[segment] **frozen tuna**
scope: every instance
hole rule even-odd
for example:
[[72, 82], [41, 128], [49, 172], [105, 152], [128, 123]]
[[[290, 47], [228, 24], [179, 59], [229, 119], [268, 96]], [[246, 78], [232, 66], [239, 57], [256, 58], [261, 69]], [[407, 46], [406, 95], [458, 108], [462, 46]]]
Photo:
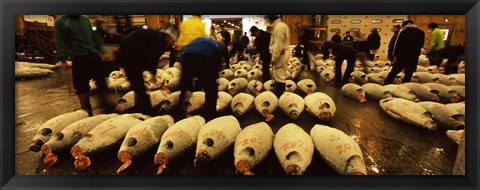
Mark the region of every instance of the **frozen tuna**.
[[334, 102], [327, 94], [320, 92], [316, 92], [306, 96], [304, 100], [305, 100], [306, 111], [319, 119], [323, 121], [327, 121], [331, 120], [334, 115], [336, 111], [336, 106]]
[[453, 103], [445, 104], [447, 106], [454, 110], [455, 110], [459, 113], [463, 115], [465, 115], [465, 104], [461, 102], [457, 103]]
[[411, 124], [433, 131], [437, 129], [437, 123], [433, 121], [431, 113], [429, 112], [419, 104], [412, 101], [401, 98], [387, 98], [379, 101], [380, 106], [387, 114], [396, 119]]
[[118, 114], [103, 114], [97, 115], [79, 120], [69, 125], [60, 131], [54, 134], [50, 140], [43, 145], [41, 149], [45, 156], [43, 161], [46, 165], [50, 167], [54, 165], [58, 161], [58, 157], [55, 153], [62, 150], [69, 149], [76, 143], [85, 135], [92, 129], [101, 123], [111, 118], [118, 116]]
[[150, 118], [135, 125], [126, 133], [124, 140], [118, 152], [117, 157], [123, 164], [119, 168], [116, 173], [119, 173], [124, 170], [130, 166], [133, 160], [137, 158], [143, 154], [148, 150], [158, 144], [162, 135], [166, 131], [169, 126], [173, 125], [174, 119], [169, 115], [164, 115]]
[[390, 92], [394, 95], [393, 96], [402, 98], [413, 101], [418, 102], [419, 100], [416, 96], [414, 92], [407, 87], [406, 86], [391, 84], [389, 85], [387, 85], [383, 86], [385, 90]]
[[360, 85], [362, 85], [366, 83], [367, 83], [368, 79], [367, 74], [363, 73], [365, 72], [359, 71], [353, 71], [351, 74], [350, 78], [350, 82], [356, 83]]
[[248, 84], [248, 81], [244, 78], [237, 78], [232, 80], [231, 80], [228, 86], [228, 91], [231, 95], [235, 95], [241, 92], [244, 92]]
[[263, 85], [265, 89], [265, 90], [270, 91], [272, 91], [273, 93], [275, 86], [275, 84], [273, 80], [269, 80], [267, 81], [263, 84]]
[[234, 163], [236, 170], [242, 174], [247, 175], [253, 175], [252, 169], [262, 161], [268, 154], [272, 147], [274, 135], [272, 130], [270, 126], [264, 122], [253, 124], [246, 127], [238, 134], [235, 140], [234, 149]]
[[[129, 91], [119, 100], [115, 110], [118, 113], [125, 113], [128, 109], [133, 107], [134, 105], [135, 107], [135, 92], [133, 91]], [[157, 107], [161, 103], [165, 100], [169, 93], [163, 90], [158, 90], [147, 93], [149, 95], [152, 107], [153, 108]]]
[[311, 93], [315, 92], [317, 87], [314, 81], [310, 79], [303, 79], [297, 83], [298, 88], [302, 91], [307, 94], [311, 94]]
[[216, 118], [210, 121], [203, 126], [200, 130], [197, 141], [196, 152], [194, 163], [196, 165], [213, 160], [219, 156], [228, 149], [229, 146], [233, 144], [237, 135], [241, 131], [240, 124], [235, 117], [230, 115], [231, 116], [224, 116]]
[[458, 145], [460, 145], [461, 139], [464, 135], [464, 130], [447, 130], [446, 133], [447, 137], [457, 144]]
[[237, 78], [246, 78], [248, 73], [248, 71], [244, 69], [239, 69], [234, 72], [234, 77]]
[[427, 72], [416, 72], [412, 74], [412, 82], [425, 83], [430, 83], [434, 82], [434, 78], [435, 78], [431, 73]]
[[305, 104], [304, 99], [300, 96], [294, 93], [288, 92], [286, 92], [281, 95], [279, 99], [279, 103], [278, 103], [281, 110], [292, 119], [297, 119], [298, 117], [303, 111]]
[[278, 106], [278, 99], [275, 94], [270, 91], [264, 91], [256, 97], [255, 97], [254, 101], [255, 107], [260, 114], [264, 117], [265, 117], [267, 122], [273, 119], [274, 116], [272, 114], [276, 109]]
[[463, 129], [465, 126], [465, 117], [464, 115], [459, 113], [455, 110], [443, 104], [435, 102], [426, 101], [424, 102], [419, 102], [418, 104], [420, 105], [432, 114], [432, 118], [438, 123], [438, 125], [447, 129], [456, 129], [454, 130]]
[[422, 84], [409, 82], [410, 83], [405, 83], [401, 84], [401, 85], [406, 87], [413, 91], [417, 97], [418, 98], [421, 100], [426, 101], [436, 101], [436, 102], [440, 101], [440, 99], [437, 94], [438, 94], [438, 91], [433, 90], [426, 86]]
[[383, 85], [385, 81], [386, 80], [382, 77], [384, 76], [382, 76], [377, 73], [371, 73], [367, 74], [368, 81], [367, 82], [379, 84]]
[[460, 101], [461, 101], [465, 100], [466, 96], [465, 95], [465, 86], [455, 85], [451, 85], [453, 86], [448, 86], [452, 89], [456, 91], [458, 96], [460, 97]]
[[234, 78], [234, 74], [232, 70], [228, 69], [226, 69], [222, 70], [219, 74], [219, 77], [222, 78], [226, 78], [228, 80], [232, 80]]
[[230, 104], [230, 103], [232, 100], [233, 99], [231, 95], [225, 92], [218, 92], [218, 96], [216, 104], [216, 111], [219, 112], [220, 112], [226, 109]]
[[201, 128], [205, 123], [205, 119], [202, 117], [197, 115], [179, 121], [168, 128], [164, 133], [161, 138], [159, 146], [156, 154], [154, 158], [154, 163], [159, 166], [157, 174], [161, 174], [164, 170], [169, 162], [185, 151], [188, 148], [193, 146], [197, 142], [198, 134]]
[[226, 91], [228, 87], [228, 84], [231, 82], [225, 78], [221, 77], [223, 78], [219, 78], [216, 80], [218, 87], [218, 91]]
[[393, 97], [392, 93], [384, 88], [383, 86], [378, 84], [372, 83], [368, 83], [361, 86], [365, 91], [365, 93], [367, 97], [378, 101], [385, 98]]
[[356, 84], [352, 83], [347, 83], [349, 84], [345, 84], [342, 88], [342, 93], [347, 96], [351, 98], [359, 100], [362, 103], [368, 100], [365, 99], [365, 93], [364, 89], [360, 86]]
[[85, 110], [81, 109], [79, 110], [59, 115], [50, 119], [40, 126], [33, 138], [29, 147], [29, 150], [36, 152], [39, 152], [43, 144], [50, 140], [53, 135], [62, 130], [66, 127], [75, 122], [89, 117], [88, 113]]
[[319, 154], [327, 164], [331, 166], [336, 172], [342, 175], [367, 175], [367, 172], [362, 152], [358, 144], [349, 136], [343, 132], [337, 129], [324, 125], [317, 124], [311, 129], [310, 134], [313, 141], [315, 147]]
[[247, 88], [249, 93], [256, 96], [261, 93], [263, 89], [263, 85], [262, 82], [261, 82], [257, 80], [252, 80], [248, 83]]
[[304, 172], [310, 164], [312, 159], [314, 150], [314, 146], [312, 141], [309, 135], [301, 128], [295, 124], [289, 123], [280, 128], [276, 134], [274, 138], [273, 144], [275, 153], [277, 158], [284, 169], [287, 175], [303, 175]]
[[297, 88], [297, 86], [295, 82], [291, 80], [286, 80], [286, 87], [285, 91], [288, 92], [295, 92], [295, 91]]
[[434, 90], [439, 92], [438, 95], [440, 98], [441, 102], [446, 103], [453, 103], [458, 102], [460, 101], [460, 97], [458, 95], [456, 91], [449, 87], [445, 85], [437, 83], [427, 83], [423, 84], [425, 85], [433, 90]]
[[233, 97], [233, 98], [231, 102], [231, 109], [234, 115], [234, 116], [239, 117], [251, 109], [254, 105], [254, 98], [252, 95], [245, 93], [240, 93]]
[[94, 128], [90, 131], [77, 143], [71, 148], [70, 152], [72, 156], [76, 160], [74, 163], [75, 168], [79, 170], [84, 170], [91, 165], [91, 160], [87, 155], [115, 146], [119, 142], [124, 138], [128, 130], [138, 123], [149, 118], [150, 117], [141, 114], [135, 113], [137, 114], [126, 114], [115, 117], [107, 120], [103, 122]]
[[252, 80], [254, 80], [261, 79], [261, 78], [263, 75], [262, 71], [258, 69], [253, 69], [249, 71], [247, 75], [247, 79], [251, 81]]
[[187, 102], [185, 104], [186, 110], [186, 114], [189, 115], [195, 114], [198, 110], [200, 110], [205, 103], [205, 92], [201, 91], [196, 91], [198, 92], [193, 92], [191, 96]]
[[162, 88], [165, 91], [170, 92], [174, 92], [178, 90], [179, 90], [180, 86], [180, 79], [179, 77], [175, 77], [175, 78], [166, 79], [164, 84]]
[[335, 74], [332, 70], [328, 70], [327, 69], [323, 70], [320, 74], [320, 76], [322, 79], [323, 80], [327, 82], [333, 81], [335, 76]]
[[[158, 111], [165, 113], [169, 112], [180, 104], [179, 101], [179, 97], [181, 93], [181, 91], [178, 91], [171, 94], [166, 97], [165, 101], [163, 101], [160, 107], [160, 110]], [[187, 100], [190, 98], [191, 94], [192, 93], [186, 92], [187, 94], [185, 100]]]

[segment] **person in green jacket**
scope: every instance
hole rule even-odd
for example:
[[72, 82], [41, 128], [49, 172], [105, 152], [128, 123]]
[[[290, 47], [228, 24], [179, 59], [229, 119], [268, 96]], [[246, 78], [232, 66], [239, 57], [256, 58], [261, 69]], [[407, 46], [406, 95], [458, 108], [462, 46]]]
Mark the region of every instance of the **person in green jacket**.
[[82, 109], [86, 110], [91, 117], [93, 115], [89, 97], [90, 87], [89, 82], [90, 78], [96, 81], [96, 85], [100, 93], [101, 97], [99, 102], [100, 106], [108, 106], [105, 95], [106, 90], [105, 75], [102, 64], [104, 64], [103, 60], [108, 59], [102, 47], [102, 43], [99, 36], [93, 31], [92, 26], [88, 18], [78, 15], [65, 15], [55, 20], [54, 25], [54, 31], [57, 56], [61, 63], [61, 67], [65, 70], [69, 68], [66, 60], [70, 57], [72, 61], [72, 71], [73, 87], [77, 95]]
[[429, 53], [432, 53], [444, 48], [445, 48], [445, 43], [443, 39], [444, 38], [443, 34], [439, 28], [438, 29], [438, 25], [439, 24], [431, 22], [433, 23], [428, 24], [428, 29], [432, 31], [431, 36], [429, 49]]

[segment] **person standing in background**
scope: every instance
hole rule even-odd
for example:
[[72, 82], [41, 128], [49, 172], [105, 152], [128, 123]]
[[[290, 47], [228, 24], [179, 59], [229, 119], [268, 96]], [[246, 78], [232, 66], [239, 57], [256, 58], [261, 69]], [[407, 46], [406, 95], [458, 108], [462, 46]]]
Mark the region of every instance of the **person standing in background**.
[[441, 49], [445, 48], [445, 43], [443, 39], [444, 39], [443, 33], [441, 31], [438, 27], [438, 25], [439, 24], [431, 22], [433, 23], [428, 24], [428, 29], [432, 31], [431, 36], [429, 48], [429, 50], [427, 54], [435, 52]]
[[402, 28], [399, 33], [394, 47], [392, 64], [393, 66], [391, 71], [388, 75], [385, 81], [384, 85], [391, 84], [398, 73], [405, 69], [405, 75], [401, 83], [410, 82], [413, 72], [417, 69], [418, 60], [421, 50], [424, 44], [425, 33], [421, 30], [417, 28], [413, 21], [407, 20], [402, 24]]
[[251, 36], [255, 36], [254, 45], [259, 53], [260, 57], [259, 59], [262, 65], [262, 77], [263, 75], [262, 82], [264, 83], [269, 80], [271, 79], [270, 71], [269, 70], [270, 66], [271, 56], [269, 49], [271, 34], [262, 30], [258, 29], [255, 25], [250, 28]]
[[248, 37], [246, 32], [245, 31], [243, 36], [242, 36], [240, 41], [244, 44], [245, 47], [249, 47], [248, 46], [250, 42], [249, 38]]
[[379, 49], [381, 42], [381, 38], [376, 28], [375, 28], [373, 29], [372, 29], [371, 33], [367, 38], [367, 44], [368, 50], [369, 50], [367, 54], [370, 61], [373, 61], [377, 50]]
[[352, 41], [353, 43], [354, 39], [353, 36], [351, 36], [349, 31], [346, 31], [345, 34], [346, 35], [343, 39], [343, 41]]
[[394, 34], [391, 39], [388, 46], [388, 59], [391, 61], [393, 61], [393, 51], [395, 44], [395, 42], [398, 36], [399, 30], [400, 32], [401, 27], [400, 25], [396, 25], [390, 30], [395, 33]]
[[282, 95], [285, 90], [286, 72], [287, 64], [290, 57], [289, 44], [290, 46], [290, 30], [287, 24], [282, 21], [280, 15], [268, 15], [267, 18], [269, 23], [271, 24], [272, 28], [271, 38], [269, 48], [272, 58], [270, 63], [272, 66], [273, 72], [272, 77], [275, 82], [275, 94], [278, 98]]
[[340, 35], [340, 30], [339, 30], [335, 33], [336, 34], [332, 36], [331, 41], [332, 41], [339, 44], [340, 43], [342, 42], [342, 39]]
[[102, 43], [99, 36], [93, 31], [92, 26], [88, 18], [80, 15], [66, 15], [55, 20], [54, 25], [54, 30], [56, 50], [57, 56], [61, 63], [62, 70], [68, 69], [68, 65], [66, 61], [69, 56], [72, 60], [72, 71], [73, 87], [77, 95], [82, 109], [88, 112], [89, 116], [93, 116], [92, 108], [90, 101], [90, 89], [89, 80], [92, 79], [96, 81], [97, 88], [100, 93], [99, 103], [99, 107], [105, 107], [108, 109], [111, 107], [108, 103], [106, 95], [106, 89], [107, 89], [105, 80], [104, 63], [102, 60], [108, 60], [110, 59], [102, 48]]

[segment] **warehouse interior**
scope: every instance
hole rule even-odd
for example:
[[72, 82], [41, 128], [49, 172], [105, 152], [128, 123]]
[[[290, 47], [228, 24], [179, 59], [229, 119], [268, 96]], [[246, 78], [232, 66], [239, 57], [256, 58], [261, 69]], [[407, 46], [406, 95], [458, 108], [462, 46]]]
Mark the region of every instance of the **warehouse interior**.
[[[431, 131], [387, 114], [382, 108], [379, 101], [368, 97], [366, 103], [350, 97], [324, 77], [317, 67], [306, 71], [306, 78], [311, 79], [316, 87], [313, 91], [324, 93], [335, 102], [336, 111], [331, 120], [323, 121], [303, 110], [296, 119], [292, 119], [278, 107], [272, 114], [276, 117], [267, 123], [275, 135], [283, 126], [293, 122], [310, 136], [311, 129], [318, 124], [329, 126], [342, 132], [357, 144], [367, 175], [464, 175], [464, 128], [451, 128], [439, 126], [437, 130]], [[75, 158], [70, 155], [70, 148], [57, 152], [58, 160], [53, 166], [47, 166], [44, 162], [45, 154], [29, 150], [30, 142], [46, 122], [57, 116], [80, 109], [72, 84], [72, 71], [60, 69], [57, 64], [54, 27], [54, 21], [62, 15], [16, 15], [16, 63], [29, 64], [45, 64], [56, 68], [41, 76], [18, 76], [15, 81], [15, 104], [16, 108], [15, 133], [15, 175], [156, 175], [159, 166], [153, 162], [159, 142], [139, 156], [128, 169], [118, 173], [117, 169], [123, 164], [117, 157], [123, 138], [109, 148], [89, 155], [92, 163], [87, 170], [79, 170], [74, 167]], [[322, 71], [329, 66], [333, 68], [335, 62], [333, 58], [320, 56], [320, 46], [331, 39], [338, 31], [344, 38], [346, 30], [351, 33], [355, 41], [366, 41], [372, 30], [377, 30], [381, 38], [380, 47], [376, 52], [372, 66], [355, 64], [358, 70], [368, 71], [368, 67], [381, 69], [378, 64], [383, 63], [384, 69], [391, 70], [391, 61], [387, 59], [389, 44], [393, 36], [392, 27], [411, 19], [419, 29], [425, 32], [424, 47], [429, 47], [431, 34], [428, 25], [434, 21], [443, 34], [445, 46], [453, 46], [465, 43], [465, 16], [461, 15], [282, 15], [280, 19], [288, 25], [290, 32], [290, 53], [294, 49], [304, 31], [311, 31], [312, 36], [308, 36], [308, 44], [316, 49], [313, 53], [317, 62], [328, 63]], [[190, 19], [193, 15], [83, 15], [89, 19], [94, 31], [101, 28], [110, 34], [104, 38], [104, 49], [112, 55], [128, 28], [156, 30], [172, 27], [178, 30], [183, 22]], [[226, 147], [220, 156], [202, 166], [195, 165], [196, 154], [195, 145], [186, 149], [168, 164], [164, 175], [239, 175], [235, 163], [234, 143]], [[225, 26], [233, 39], [240, 40], [245, 32], [250, 42], [245, 49], [254, 48], [250, 27], [255, 26], [264, 31], [269, 25], [264, 15], [201, 15], [207, 36], [218, 35], [221, 25]], [[460, 63], [458, 74], [443, 75], [443, 69], [429, 64], [424, 55], [420, 56], [418, 65], [424, 68], [424, 72], [436, 77], [435, 83], [440, 83], [443, 78], [449, 81], [456, 80], [450, 86], [463, 86], [463, 96], [458, 102], [440, 102], [445, 105], [449, 103], [465, 103], [465, 61]], [[327, 160], [328, 156], [323, 155], [316, 146], [310, 157], [311, 161], [301, 174], [314, 176], [331, 175], [344, 175]], [[286, 171], [272, 146], [258, 165], [250, 170], [256, 175], [285, 175]], [[243, 115], [235, 117], [242, 129], [254, 124], [265, 121], [265, 117], [253, 107]], [[109, 101], [117, 103], [131, 90], [127, 87], [121, 85], [110, 88], [108, 93]], [[114, 113], [114, 111], [99, 106], [97, 102], [98, 96], [93, 90], [91, 96], [94, 115]], [[166, 71], [169, 67], [169, 52], [165, 52], [159, 60], [157, 68]], [[258, 57], [253, 54], [246, 54], [243, 61], [252, 69], [258, 64]], [[165, 113], [158, 111], [154, 116], [169, 114], [173, 117], [175, 123], [183, 118], [175, 111]], [[293, 91], [303, 99], [310, 94], [300, 90], [299, 80], [291, 78], [299, 87]], [[227, 108], [217, 113], [217, 117], [234, 115], [229, 103]], [[463, 131], [454, 141], [447, 133]], [[119, 67], [111, 62], [112, 71], [120, 71]], [[226, 64], [235, 65], [243, 60], [237, 60]], [[453, 75], [463, 77], [463, 83]], [[158, 86], [150, 91], [161, 90], [161, 86]], [[463, 117], [465, 117], [465, 108], [463, 104]], [[292, 58], [290, 64], [296, 62]]]

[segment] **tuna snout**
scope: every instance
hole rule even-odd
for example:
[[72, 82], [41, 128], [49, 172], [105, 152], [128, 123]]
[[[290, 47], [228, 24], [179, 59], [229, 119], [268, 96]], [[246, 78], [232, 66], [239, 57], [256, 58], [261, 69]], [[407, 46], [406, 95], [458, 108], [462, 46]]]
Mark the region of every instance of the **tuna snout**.
[[45, 143], [41, 140], [35, 140], [37, 141], [32, 141], [30, 145], [29, 150], [33, 151], [34, 152], [38, 152], [40, 151], [42, 146]]
[[358, 97], [357, 97], [360, 102], [363, 103], [367, 101], [365, 98], [365, 96], [363, 94], [359, 94]]
[[285, 170], [287, 175], [301, 175], [303, 174], [300, 167], [297, 165], [294, 164], [292, 165], [287, 166], [286, 170]]
[[267, 122], [272, 120], [274, 116], [272, 115], [268, 109], [264, 109], [263, 108], [262, 113], [266, 119]]
[[91, 162], [89, 158], [89, 157], [82, 155], [78, 157], [77, 158], [74, 163], [75, 168], [79, 170], [84, 170], [88, 168], [91, 164]]
[[438, 95], [434, 95], [434, 98], [433, 96], [432, 101], [439, 102], [440, 100], [439, 96]]
[[431, 121], [427, 121], [424, 123], [424, 127], [431, 131], [435, 131], [437, 128], [437, 124], [435, 122]]
[[451, 98], [451, 102], [454, 103], [459, 102], [461, 100], [459, 96], [454, 96]]
[[123, 114], [124, 112], [123, 108], [121, 106], [117, 106], [115, 109], [115, 112], [119, 114]]
[[196, 155], [195, 159], [194, 160], [194, 166], [200, 165], [204, 165], [210, 158], [207, 153], [206, 150], [200, 150]]
[[327, 121], [331, 119], [332, 118], [332, 114], [329, 112], [323, 112], [319, 114], [318, 117], [319, 119], [323, 121]]
[[292, 119], [297, 119], [299, 115], [299, 112], [296, 110], [294, 110], [290, 112], [290, 117], [291, 115]]

